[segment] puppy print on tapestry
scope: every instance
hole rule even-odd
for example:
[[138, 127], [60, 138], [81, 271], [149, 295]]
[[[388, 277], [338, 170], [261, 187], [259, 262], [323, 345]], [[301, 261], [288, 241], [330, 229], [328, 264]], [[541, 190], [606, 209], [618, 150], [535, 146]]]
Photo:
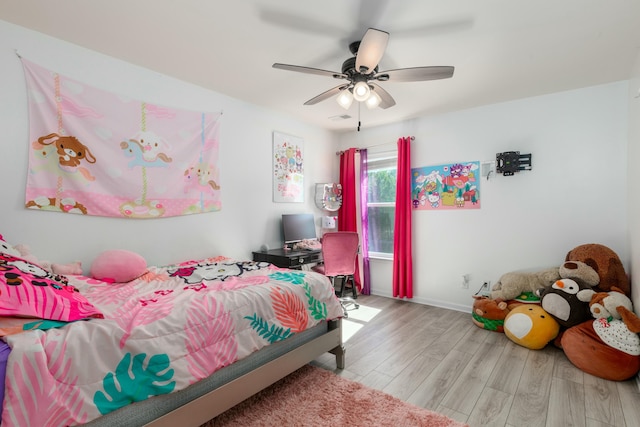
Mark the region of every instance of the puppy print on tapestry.
[[219, 280], [223, 281], [231, 277], [237, 277], [242, 275], [244, 271], [251, 271], [267, 267], [271, 264], [263, 262], [258, 263], [254, 262], [240, 262], [212, 263], [203, 262], [192, 265], [182, 266], [175, 269], [170, 269], [169, 272], [170, 277], [180, 277], [187, 284], [191, 285], [200, 283], [204, 281], [208, 281]]
[[163, 150], [171, 149], [169, 144], [162, 138], [153, 132], [149, 131], [141, 131], [134, 137], [120, 143], [121, 149], [125, 150], [125, 156], [134, 158], [127, 165], [131, 168], [135, 166], [156, 167], [164, 167], [168, 163], [172, 162], [172, 158], [167, 155]]
[[171, 148], [167, 141], [153, 132], [149, 131], [140, 131], [134, 139], [142, 146], [143, 152], [143, 158], [148, 162], [155, 161], [156, 159], [160, 159], [166, 162], [171, 162], [171, 159], [163, 151]]
[[[91, 164], [96, 163], [97, 160], [86, 145], [85, 145], [76, 138], [72, 136], [62, 136], [52, 132], [51, 134], [38, 138], [37, 143], [34, 143], [34, 148], [50, 146], [55, 146], [56, 152], [58, 159], [57, 163], [59, 168], [66, 172], [72, 172], [70, 173], [80, 172], [86, 180], [91, 181], [96, 180], [86, 168], [80, 166], [82, 159]], [[44, 153], [45, 157], [48, 154]]]
[[187, 193], [191, 190], [194, 190], [200, 192], [215, 190], [219, 190], [220, 187], [211, 177], [213, 166], [203, 163], [199, 163], [195, 166], [192, 166], [186, 169], [184, 173], [185, 183], [184, 192]]
[[48, 145], [55, 144], [58, 156], [59, 156], [59, 165], [66, 167], [75, 167], [79, 166], [82, 159], [86, 159], [87, 162], [91, 163], [95, 163], [96, 159], [88, 148], [76, 138], [72, 136], [61, 136], [55, 133], [54, 133], [38, 138], [38, 142], [43, 145]]

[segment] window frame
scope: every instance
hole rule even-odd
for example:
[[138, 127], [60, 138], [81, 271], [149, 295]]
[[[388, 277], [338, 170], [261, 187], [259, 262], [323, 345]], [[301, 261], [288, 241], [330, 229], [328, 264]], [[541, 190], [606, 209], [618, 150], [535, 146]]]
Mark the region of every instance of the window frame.
[[[367, 184], [370, 185], [369, 173], [384, 170], [392, 169], [396, 171], [396, 181], [397, 179], [397, 150], [389, 151], [368, 154], [367, 163], [367, 173], [368, 179]], [[371, 233], [369, 233], [368, 252], [369, 258], [391, 260], [393, 259], [393, 250], [390, 252], [379, 252], [371, 250]], [[368, 213], [369, 208], [382, 207], [391, 207], [394, 211], [394, 219], [396, 203], [395, 199], [390, 202], [371, 202], [367, 197], [367, 204], [366, 208]]]

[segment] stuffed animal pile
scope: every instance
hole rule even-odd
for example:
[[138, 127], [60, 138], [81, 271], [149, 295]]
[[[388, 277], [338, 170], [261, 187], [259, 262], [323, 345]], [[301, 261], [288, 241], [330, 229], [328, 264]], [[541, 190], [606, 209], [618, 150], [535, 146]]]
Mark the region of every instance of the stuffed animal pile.
[[587, 244], [576, 247], [568, 252], [562, 265], [537, 272], [512, 272], [504, 274], [492, 289], [489, 297], [474, 297], [472, 313], [474, 324], [482, 328], [504, 333], [511, 340], [520, 345], [533, 350], [541, 349], [551, 342], [562, 349], [569, 360], [578, 368], [595, 376], [611, 380], [625, 380], [637, 374], [640, 370], [640, 318], [634, 313], [630, 297], [631, 292], [629, 279], [617, 254], [608, 247], [598, 244]]

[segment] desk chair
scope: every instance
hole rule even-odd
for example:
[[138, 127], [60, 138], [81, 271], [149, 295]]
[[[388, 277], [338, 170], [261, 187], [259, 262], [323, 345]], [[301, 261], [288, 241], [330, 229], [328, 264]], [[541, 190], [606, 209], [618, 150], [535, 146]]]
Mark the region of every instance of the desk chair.
[[[335, 289], [335, 281], [337, 278], [341, 279], [341, 286], [338, 295], [346, 315], [346, 306], [353, 305], [356, 309], [360, 306], [354, 301], [357, 297], [357, 291], [354, 278], [356, 266], [359, 244], [358, 234], [355, 232], [343, 232], [329, 232], [324, 234], [322, 238], [322, 248], [323, 264], [313, 267], [313, 270], [325, 275], [330, 278], [332, 284]], [[348, 281], [352, 291], [352, 297], [345, 297], [344, 294]]]

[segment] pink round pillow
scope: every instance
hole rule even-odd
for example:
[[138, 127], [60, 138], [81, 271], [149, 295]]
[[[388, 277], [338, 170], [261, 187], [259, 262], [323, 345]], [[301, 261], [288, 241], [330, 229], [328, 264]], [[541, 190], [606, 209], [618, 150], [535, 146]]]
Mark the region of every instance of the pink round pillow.
[[145, 259], [137, 253], [125, 250], [109, 250], [103, 252], [96, 257], [91, 266], [90, 273], [93, 278], [107, 282], [118, 283], [122, 283], [131, 281], [139, 277], [145, 273], [147, 269], [147, 265]]

